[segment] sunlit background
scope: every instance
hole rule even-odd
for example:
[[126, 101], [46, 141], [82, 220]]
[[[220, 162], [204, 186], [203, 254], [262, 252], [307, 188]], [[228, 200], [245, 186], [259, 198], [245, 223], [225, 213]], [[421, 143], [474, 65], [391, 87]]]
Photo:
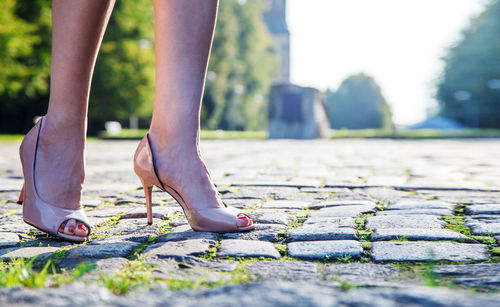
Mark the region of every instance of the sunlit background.
[[484, 8], [487, 1], [479, 0], [309, 0], [288, 0], [288, 22], [291, 35], [291, 78], [293, 82], [326, 90], [327, 88], [336, 89], [347, 76], [361, 72], [373, 76], [381, 88], [392, 110], [394, 123], [398, 125], [408, 125], [421, 121], [436, 111], [437, 103], [434, 97], [436, 92], [437, 81], [444, 67], [443, 59], [448, 48], [459, 41], [461, 30], [468, 26], [471, 18], [477, 16]]
[[[371, 130], [358, 136], [393, 137], [396, 133], [430, 130], [437, 136], [460, 130], [461, 135], [480, 136], [490, 129], [488, 136], [500, 136], [500, 0], [220, 0], [218, 18], [208, 70], [201, 114], [202, 135], [222, 135], [222, 131], [233, 131], [235, 136], [306, 139], [320, 137], [345, 137], [364, 130]], [[155, 84], [154, 11], [150, 0], [117, 1], [104, 38], [95, 69], [91, 92], [89, 115], [89, 133], [140, 138], [149, 126], [153, 105]], [[23, 1], [3, 0], [0, 4], [0, 129], [2, 134], [24, 133], [32, 127], [34, 118], [45, 114], [49, 98], [51, 39], [51, 2], [44, 0]]]

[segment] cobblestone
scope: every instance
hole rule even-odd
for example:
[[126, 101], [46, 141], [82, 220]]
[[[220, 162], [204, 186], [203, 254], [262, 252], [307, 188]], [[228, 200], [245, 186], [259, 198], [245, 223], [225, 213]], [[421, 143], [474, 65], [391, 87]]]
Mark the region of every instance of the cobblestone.
[[394, 229], [378, 229], [372, 234], [371, 239], [373, 241], [385, 241], [403, 239], [401, 240], [426, 241], [436, 241], [445, 240], [465, 242], [476, 242], [476, 241], [466, 236], [451, 230], [447, 229], [424, 229], [402, 228], [396, 228]]
[[376, 242], [372, 244], [372, 254], [373, 260], [377, 262], [398, 261], [427, 261], [432, 260], [436, 261], [441, 260], [460, 262], [471, 261], [483, 261], [488, 259], [488, 249], [485, 245], [479, 244], [457, 243], [451, 243], [409, 242]]
[[[462, 288], [500, 290], [497, 244], [478, 244], [490, 239], [464, 235], [446, 228], [445, 216], [454, 216], [463, 233], [500, 238], [500, 148], [497, 141], [398, 141], [382, 140], [262, 141], [201, 141], [204, 157], [225, 202], [248, 212], [257, 224], [255, 231], [240, 233], [199, 233], [191, 230], [178, 203], [156, 188], [153, 193], [154, 225], [147, 225], [144, 194], [133, 172], [131, 161], [137, 141], [110, 142], [89, 140], [87, 155], [88, 168], [82, 201], [94, 232], [91, 242], [76, 245], [47, 236], [23, 222], [21, 206], [15, 204], [22, 182], [22, 173], [18, 160], [18, 143], [2, 143], [0, 147], [0, 257], [6, 262], [16, 258], [56, 259], [56, 270], [75, 268], [80, 262], [93, 263], [99, 268], [85, 274], [81, 280], [56, 288], [38, 289], [0, 288], [0, 305], [134, 305], [226, 305], [237, 297], [241, 306], [354, 305], [392, 306], [402, 305], [477, 306], [500, 305], [500, 296], [461, 292]], [[113, 296], [98, 279], [101, 273], [111, 275], [119, 270], [125, 274], [128, 262], [139, 263], [144, 258], [151, 271], [152, 289], [139, 289], [130, 296]], [[466, 263], [457, 265], [447, 264], [432, 266], [438, 283], [454, 282], [460, 286], [455, 290], [423, 287], [422, 268], [411, 262], [428, 260]], [[188, 288], [179, 292], [169, 291], [163, 279], [174, 280]], [[194, 289], [204, 281], [213, 285], [230, 285], [213, 289]], [[482, 151], [463, 151], [470, 144], [480, 147]], [[391, 262], [406, 262], [402, 270]], [[356, 286], [371, 288], [343, 291]], [[277, 259], [268, 262], [261, 257]]]
[[348, 259], [353, 259], [360, 258], [363, 252], [363, 248], [359, 242], [352, 240], [340, 240], [338, 241], [323, 241], [301, 242], [293, 242], [288, 244], [288, 249], [290, 256], [302, 259], [331, 259], [335, 260], [342, 257], [348, 257]]
[[271, 243], [262, 241], [243, 240], [231, 239], [222, 240], [218, 249], [217, 256], [220, 257], [266, 257], [270, 258], [279, 259], [280, 255], [276, 249]]

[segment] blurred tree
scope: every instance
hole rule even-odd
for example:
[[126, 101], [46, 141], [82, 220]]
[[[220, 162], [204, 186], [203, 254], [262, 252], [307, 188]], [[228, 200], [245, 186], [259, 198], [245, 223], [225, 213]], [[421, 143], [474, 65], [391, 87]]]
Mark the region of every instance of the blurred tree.
[[218, 18], [208, 72], [204, 102], [202, 110], [202, 127], [210, 129], [249, 130], [263, 129], [266, 124], [267, 116], [266, 112], [267, 106], [266, 101], [276, 63], [275, 54], [270, 36], [262, 19], [264, 4], [261, 0], [244, 1], [238, 0], [225, 0], [220, 3]]
[[51, 22], [50, 11], [51, 5], [50, 1], [39, 0], [27, 1], [4, 0], [0, 2], [0, 98], [1, 105], [0, 112], [0, 132], [23, 132], [32, 127], [34, 116], [45, 113], [48, 100], [50, 65]]
[[373, 78], [363, 74], [358, 74], [349, 77], [343, 81], [336, 92], [326, 90], [328, 115], [332, 129], [357, 129], [378, 128], [393, 129], [391, 110], [382, 93], [380, 88], [376, 83]]
[[104, 121], [115, 120], [128, 124], [129, 116], [134, 115], [149, 119], [153, 107], [155, 74], [154, 69], [154, 13], [150, 0], [138, 0], [134, 1], [117, 1], [102, 43], [95, 69], [91, 92], [89, 112], [89, 132], [93, 133], [103, 129]]
[[[266, 119], [266, 99], [274, 67], [274, 54], [271, 41], [261, 15], [264, 8], [262, 0], [225, 0], [220, 3], [219, 16], [212, 51], [202, 113], [202, 124], [203, 128], [244, 129], [263, 129]], [[154, 91], [154, 13], [150, 0], [117, 1], [96, 64], [90, 99], [89, 120], [89, 133], [93, 134], [102, 129], [104, 121], [117, 120], [126, 124], [130, 115], [136, 115], [144, 119], [143, 126], [148, 124], [153, 105]], [[32, 126], [34, 116], [46, 113], [49, 92], [51, 28], [51, 1], [45, 0], [22, 1], [4, 0], [0, 2], [0, 58], [0, 100], [2, 104], [0, 111], [0, 133], [25, 132]]]
[[500, 0], [492, 0], [478, 17], [472, 19], [470, 24], [462, 33], [462, 39], [450, 49], [445, 59], [445, 67], [437, 88], [437, 97], [440, 107], [440, 115], [456, 120], [472, 127], [489, 128], [500, 128]]

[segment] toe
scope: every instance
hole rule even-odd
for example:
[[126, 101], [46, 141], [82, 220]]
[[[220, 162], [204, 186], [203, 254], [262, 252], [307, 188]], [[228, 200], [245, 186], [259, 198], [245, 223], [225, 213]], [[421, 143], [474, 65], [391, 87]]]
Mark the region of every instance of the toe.
[[244, 227], [251, 226], [253, 222], [251, 218], [245, 214], [238, 214], [237, 219], [237, 223], [238, 227]]
[[64, 231], [65, 234], [70, 235], [75, 235], [76, 224], [76, 220], [75, 219], [71, 219], [67, 221], [66, 224]]
[[75, 235], [84, 237], [88, 235], [88, 231], [86, 226], [83, 223], [79, 222], [78, 221], [77, 226], [75, 231]]
[[61, 224], [58, 231], [62, 233], [64, 233], [65, 228], [67, 221], [65, 221], [62, 223]]

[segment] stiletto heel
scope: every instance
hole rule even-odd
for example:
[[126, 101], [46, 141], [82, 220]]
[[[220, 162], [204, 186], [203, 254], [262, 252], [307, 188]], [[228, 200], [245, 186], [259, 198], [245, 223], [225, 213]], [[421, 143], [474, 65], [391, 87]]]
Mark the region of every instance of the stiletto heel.
[[24, 201], [25, 185], [24, 183], [23, 186], [21, 190], [19, 198], [17, 202], [18, 204], [22, 205]]
[[[23, 218], [25, 222], [33, 226], [46, 233], [71, 241], [81, 242], [86, 240], [90, 234], [91, 228], [84, 211], [78, 199], [74, 204], [69, 204], [74, 208], [67, 208], [45, 202], [38, 193], [35, 182], [35, 170], [37, 153], [40, 133], [44, 118], [42, 117], [35, 126], [24, 138], [20, 148], [20, 153], [24, 177], [24, 185], [19, 200], [23, 202]], [[59, 231], [62, 224], [70, 219], [74, 219], [85, 225], [88, 231], [87, 237], [66, 234]]]
[[148, 225], [152, 225], [153, 223], [152, 204], [152, 193], [153, 185], [146, 184], [145, 182], [141, 180], [142, 182], [143, 187], [145, 195], [147, 211], [147, 221]]
[[[195, 205], [186, 201], [179, 192], [167, 184], [160, 181], [154, 164], [154, 160], [151, 148], [148, 134], [146, 134], [139, 144], [134, 157], [134, 170], [141, 181], [143, 185], [145, 193], [148, 212], [148, 224], [152, 223], [152, 201], [151, 197], [153, 184], [169, 194], [180, 204], [189, 223], [192, 229], [196, 231], [215, 232], [224, 232], [247, 231], [252, 230], [255, 228], [249, 216], [236, 208], [231, 207], [224, 203], [223, 206], [197, 209]], [[250, 225], [238, 227], [238, 220], [245, 218], [250, 221]]]

